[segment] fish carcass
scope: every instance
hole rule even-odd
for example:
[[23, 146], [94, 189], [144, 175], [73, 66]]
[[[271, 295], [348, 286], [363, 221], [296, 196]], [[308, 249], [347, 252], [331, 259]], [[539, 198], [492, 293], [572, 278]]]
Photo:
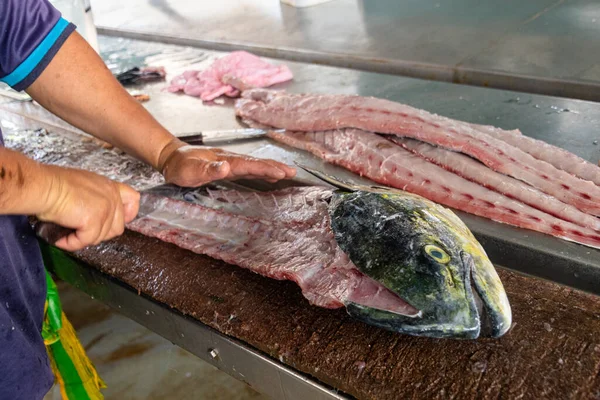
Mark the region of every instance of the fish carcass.
[[243, 267], [270, 278], [293, 281], [299, 285], [304, 296], [314, 305], [329, 308], [345, 307], [350, 315], [369, 324], [412, 335], [434, 337], [477, 338], [483, 327], [485, 334], [496, 337], [503, 335], [511, 326], [511, 310], [499, 277], [484, 251], [468, 229], [451, 211], [420, 197], [409, 193], [373, 187], [351, 187], [332, 180], [344, 189], [338, 190], [315, 187], [297, 187], [266, 193], [227, 190], [159, 188], [142, 195], [139, 217], [128, 225], [129, 229], [175, 244], [180, 247]]
[[[438, 116], [390, 101], [354, 96], [289, 95], [285, 93], [265, 90], [253, 90], [243, 93], [243, 98], [236, 103], [236, 113], [250, 125], [265, 128], [271, 127], [288, 129], [285, 133], [271, 132], [269, 137], [286, 144], [309, 151], [331, 163], [339, 165], [377, 182], [412, 192], [451, 207], [500, 222], [545, 233], [600, 249], [600, 234], [596, 217], [585, 212], [580, 208], [597, 208], [600, 203], [592, 204], [588, 201], [598, 188], [594, 183], [580, 179], [490, 136], [497, 128], [465, 123]], [[583, 192], [566, 198], [578, 197], [586, 203], [586, 207], [577, 207], [563, 202], [565, 196], [555, 197], [522, 181], [501, 174], [497, 171], [514, 171], [505, 163], [498, 162], [505, 154], [519, 154], [522, 160], [533, 160], [532, 166], [517, 163], [520, 170], [549, 182], [546, 187], [567, 186], [557, 191], [567, 193], [571, 187], [564, 182], [575, 182]], [[406, 142], [407, 136], [440, 146], [420, 147], [418, 141]], [[539, 172], [533, 164], [543, 164], [543, 170], [554, 171], [551, 176]], [[480, 164], [458, 153], [462, 152], [480, 160]], [[357, 127], [373, 127], [373, 131], [352, 128]], [[391, 140], [376, 133], [390, 133]], [[479, 147], [470, 145], [479, 142]], [[560, 180], [566, 175], [568, 179]]]

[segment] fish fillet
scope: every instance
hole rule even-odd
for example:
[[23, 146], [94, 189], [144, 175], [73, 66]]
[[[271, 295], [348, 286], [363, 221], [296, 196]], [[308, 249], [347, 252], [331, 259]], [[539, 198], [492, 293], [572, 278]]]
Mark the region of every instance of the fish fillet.
[[498, 173], [475, 160], [465, 155], [441, 148], [422, 142], [413, 139], [401, 138], [393, 136], [390, 140], [417, 155], [439, 166], [464, 178], [511, 198], [522, 202], [556, 217], [594, 230], [600, 233], [600, 219], [591, 215], [582, 212], [576, 208], [560, 201], [522, 182]]
[[539, 160], [544, 161], [553, 165], [557, 168], [570, 173], [584, 180], [590, 181], [599, 186], [600, 186], [600, 167], [564, 149], [552, 145], [540, 140], [517, 134], [513, 131], [505, 131], [498, 129], [493, 129], [486, 132], [490, 135], [522, 150]]
[[241, 117], [264, 125], [296, 131], [322, 131], [345, 128], [355, 128], [373, 132], [392, 134], [415, 139], [469, 155], [496, 171], [523, 181], [550, 195], [587, 213], [600, 216], [600, 188], [591, 182], [582, 180], [543, 161], [537, 159], [522, 150], [492, 136], [484, 129], [480, 129], [475, 125], [436, 115], [398, 103], [382, 99], [343, 95], [302, 95], [258, 89], [243, 92], [243, 98], [236, 103], [236, 114]]
[[444, 205], [503, 223], [544, 233], [567, 240], [587, 245], [591, 247], [600, 248], [600, 234], [590, 229], [562, 220], [465, 179], [418, 156], [379, 135], [355, 129], [342, 129], [316, 132], [301, 132], [269, 133], [270, 137], [285, 144], [308, 151], [333, 164], [339, 165], [377, 182], [414, 193]]

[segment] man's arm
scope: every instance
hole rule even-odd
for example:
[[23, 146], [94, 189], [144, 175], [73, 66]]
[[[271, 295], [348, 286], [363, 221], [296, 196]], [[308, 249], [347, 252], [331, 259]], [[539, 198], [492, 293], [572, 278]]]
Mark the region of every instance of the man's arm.
[[262, 160], [217, 150], [187, 146], [167, 131], [136, 101], [126, 92], [83, 38], [74, 32], [69, 37], [47, 67], [26, 91], [44, 107], [73, 125], [120, 148], [135, 157], [144, 161], [163, 173], [168, 181], [183, 186], [198, 186], [209, 181], [218, 179], [257, 178], [276, 180], [294, 176], [294, 169], [272, 160]]
[[35, 215], [45, 211], [46, 206], [50, 201], [48, 197], [52, 182], [46, 174], [43, 167], [39, 164], [16, 152], [0, 147], [0, 215], [5, 214], [12, 214]]
[[91, 244], [96, 244], [101, 241], [122, 234], [125, 223], [130, 222], [137, 214], [139, 202], [139, 193], [126, 185], [114, 182], [90, 172], [40, 164], [16, 152], [0, 147], [0, 214], [36, 215], [41, 221], [51, 221], [77, 231], [59, 240], [56, 245], [68, 251], [74, 251]]
[[[139, 203], [139, 194], [126, 185], [116, 183], [92, 173], [73, 169], [42, 165], [19, 154], [3, 148], [0, 140], [0, 214], [26, 214], [35, 215], [42, 220], [56, 223], [76, 231], [56, 243], [58, 247], [71, 251], [114, 237], [122, 232], [124, 224], [135, 217]], [[0, 0], [0, 80], [17, 90], [24, 90], [36, 81], [76, 28], [62, 18], [59, 12], [46, 0]]]

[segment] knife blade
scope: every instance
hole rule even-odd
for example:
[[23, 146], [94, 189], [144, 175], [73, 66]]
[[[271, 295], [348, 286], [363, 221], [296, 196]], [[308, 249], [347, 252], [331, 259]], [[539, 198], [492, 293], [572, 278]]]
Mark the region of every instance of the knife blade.
[[284, 133], [285, 129], [268, 130], [255, 128], [242, 128], [244, 129], [224, 130], [206, 131], [181, 134], [175, 135], [181, 140], [189, 144], [196, 145], [209, 145], [215, 143], [221, 143], [233, 141], [247, 140], [260, 138], [266, 136], [268, 132]]

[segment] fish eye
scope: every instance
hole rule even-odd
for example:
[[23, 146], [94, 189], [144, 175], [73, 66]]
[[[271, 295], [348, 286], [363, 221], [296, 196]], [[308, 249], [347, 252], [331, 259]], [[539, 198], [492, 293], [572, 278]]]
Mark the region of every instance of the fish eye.
[[444, 264], [448, 263], [450, 261], [450, 257], [444, 250], [439, 247], [435, 245], [426, 245], [424, 248], [425, 252], [431, 257], [438, 262]]

